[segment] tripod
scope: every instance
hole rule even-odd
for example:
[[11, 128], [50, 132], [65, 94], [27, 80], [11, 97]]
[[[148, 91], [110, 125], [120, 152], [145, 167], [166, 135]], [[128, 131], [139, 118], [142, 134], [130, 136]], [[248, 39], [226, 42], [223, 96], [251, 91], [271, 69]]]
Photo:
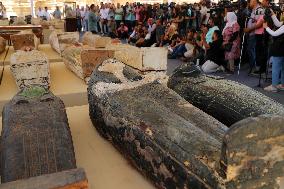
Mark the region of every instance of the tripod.
[[[240, 59], [238, 67], [238, 76], [240, 74], [240, 70], [242, 61], [243, 51], [244, 49], [242, 48], [244, 48], [245, 34], [244, 32], [243, 34], [241, 48]], [[245, 23], [245, 29], [247, 26], [248, 16], [247, 18], [246, 16]]]

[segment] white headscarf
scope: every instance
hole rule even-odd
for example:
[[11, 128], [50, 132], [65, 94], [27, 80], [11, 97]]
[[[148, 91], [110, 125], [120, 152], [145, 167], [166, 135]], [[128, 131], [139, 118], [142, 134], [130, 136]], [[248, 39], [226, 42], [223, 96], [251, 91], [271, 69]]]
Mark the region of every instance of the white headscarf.
[[226, 19], [227, 21], [225, 26], [222, 32], [222, 34], [223, 34], [226, 28], [231, 27], [236, 23], [237, 23], [237, 17], [235, 13], [233, 12], [227, 12]]

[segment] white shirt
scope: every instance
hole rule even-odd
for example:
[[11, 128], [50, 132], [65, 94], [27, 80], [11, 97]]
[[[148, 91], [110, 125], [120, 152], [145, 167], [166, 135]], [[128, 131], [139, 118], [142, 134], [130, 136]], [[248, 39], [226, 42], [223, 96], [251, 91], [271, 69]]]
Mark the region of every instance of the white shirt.
[[109, 18], [108, 17], [109, 8], [104, 8], [106, 9], [100, 9], [101, 18], [105, 19]]
[[148, 32], [151, 33], [156, 29], [156, 24], [151, 24], [153, 25], [148, 25]]
[[48, 11], [44, 11], [43, 13], [44, 15], [42, 16], [45, 16], [47, 20], [50, 20], [50, 15]]
[[281, 22], [277, 19], [276, 15], [272, 15], [272, 19], [275, 26], [277, 27], [281, 27], [283, 24], [283, 22]]
[[151, 34], [150, 33], [146, 33], [148, 34], [145, 36], [145, 40], [149, 40], [151, 38]]
[[206, 16], [205, 20], [201, 23], [203, 24], [207, 24], [210, 16], [210, 13], [208, 13], [209, 9], [205, 6], [202, 6], [200, 11], [201, 17], [202, 19], [205, 15]]
[[136, 31], [134, 30], [130, 36], [130, 38], [134, 38], [135, 34], [136, 36]]
[[37, 12], [37, 17], [41, 17], [45, 16], [45, 11], [42, 10]]
[[284, 34], [284, 26], [283, 24], [280, 28], [275, 31], [271, 30], [268, 26], [266, 29], [266, 30], [271, 36], [276, 37], [281, 35]]
[[80, 13], [82, 18], [86, 17], [85, 16], [85, 11], [82, 11], [81, 9]]
[[89, 15], [89, 11], [85, 11], [84, 14], [84, 20], [88, 20]]

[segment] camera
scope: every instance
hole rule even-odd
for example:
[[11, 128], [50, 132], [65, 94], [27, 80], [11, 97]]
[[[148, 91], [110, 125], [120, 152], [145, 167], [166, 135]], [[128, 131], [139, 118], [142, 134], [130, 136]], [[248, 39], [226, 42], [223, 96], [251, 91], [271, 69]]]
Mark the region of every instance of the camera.
[[220, 0], [218, 4], [210, 9], [211, 10], [207, 12], [210, 13], [211, 16], [221, 16], [225, 11], [225, 9], [230, 9], [230, 11], [232, 11], [238, 9], [238, 2], [232, 2], [232, 0]]
[[271, 10], [273, 10], [273, 12], [277, 15], [281, 14], [282, 12], [281, 7], [275, 3], [270, 3], [270, 6], [265, 9], [264, 16], [264, 20], [269, 23], [273, 22], [272, 21], [271, 16], [272, 16], [272, 12]]

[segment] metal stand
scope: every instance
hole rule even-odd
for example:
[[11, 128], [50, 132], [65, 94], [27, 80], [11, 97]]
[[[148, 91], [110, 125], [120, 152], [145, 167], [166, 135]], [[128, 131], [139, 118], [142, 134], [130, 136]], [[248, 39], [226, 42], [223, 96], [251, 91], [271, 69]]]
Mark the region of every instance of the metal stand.
[[[243, 33], [242, 42], [241, 46], [241, 50], [240, 59], [238, 67], [238, 76], [240, 73], [241, 65], [243, 53], [244, 44], [245, 38], [245, 33]], [[247, 23], [248, 19], [246, 16], [245, 25], [245, 29], [247, 27]]]

